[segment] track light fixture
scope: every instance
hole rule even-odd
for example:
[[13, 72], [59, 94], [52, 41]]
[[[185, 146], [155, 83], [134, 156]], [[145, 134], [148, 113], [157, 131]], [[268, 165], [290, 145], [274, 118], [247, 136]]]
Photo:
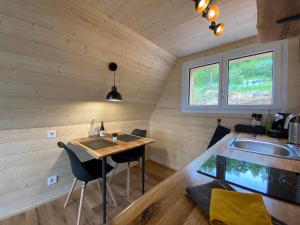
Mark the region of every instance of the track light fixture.
[[211, 25], [208, 27], [213, 30], [215, 35], [218, 36], [220, 36], [224, 31], [224, 24], [222, 23], [216, 24], [215, 20], [216, 21], [219, 17], [220, 11], [219, 12], [219, 7], [215, 4], [211, 4], [212, 0], [193, 0], [195, 3], [195, 7], [196, 11], [209, 21], [211, 22]]
[[201, 14], [202, 13], [203, 13], [205, 9], [206, 9], [210, 2], [210, 0], [194, 0], [195, 2], [195, 6], [197, 13]]
[[205, 13], [202, 14], [207, 18], [207, 21], [208, 19], [211, 23], [212, 22], [217, 20], [219, 16], [219, 7], [215, 4], [212, 5], [208, 8], [207, 9]]
[[222, 23], [217, 24], [214, 22], [213, 21], [209, 27], [210, 29], [214, 31], [214, 33], [216, 36], [220, 36], [224, 31], [224, 24]]

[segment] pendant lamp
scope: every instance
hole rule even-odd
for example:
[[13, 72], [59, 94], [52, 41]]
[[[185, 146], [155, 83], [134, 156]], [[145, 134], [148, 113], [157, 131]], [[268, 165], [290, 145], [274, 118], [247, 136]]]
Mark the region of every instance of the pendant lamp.
[[112, 72], [113, 70], [114, 78], [114, 83], [112, 87], [110, 92], [107, 94], [106, 99], [108, 101], [122, 101], [123, 99], [122, 100], [122, 95], [117, 91], [117, 87], [115, 85], [115, 73], [117, 69], [117, 64], [113, 62], [109, 64], [109, 68]]

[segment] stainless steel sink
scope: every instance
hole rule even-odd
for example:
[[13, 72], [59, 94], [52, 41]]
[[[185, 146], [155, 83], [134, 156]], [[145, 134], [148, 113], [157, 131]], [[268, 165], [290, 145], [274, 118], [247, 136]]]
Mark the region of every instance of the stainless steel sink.
[[300, 156], [296, 149], [291, 145], [283, 145], [267, 142], [256, 141], [256, 140], [243, 139], [239, 137], [236, 137], [231, 139], [228, 143], [226, 147], [232, 149], [240, 150], [245, 151], [261, 154], [267, 155], [284, 158], [300, 160]]

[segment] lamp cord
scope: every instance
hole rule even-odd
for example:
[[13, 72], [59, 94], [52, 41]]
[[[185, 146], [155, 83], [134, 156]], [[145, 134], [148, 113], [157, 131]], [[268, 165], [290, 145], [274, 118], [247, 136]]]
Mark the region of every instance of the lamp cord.
[[115, 85], [115, 70], [114, 72], [114, 87]]

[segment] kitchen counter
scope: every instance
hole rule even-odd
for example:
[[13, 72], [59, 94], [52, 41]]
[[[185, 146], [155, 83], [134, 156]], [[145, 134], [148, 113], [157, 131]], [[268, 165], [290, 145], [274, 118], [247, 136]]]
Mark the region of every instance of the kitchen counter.
[[[277, 168], [298, 172], [300, 172], [300, 162], [298, 161], [268, 156], [244, 151], [232, 150], [225, 150], [226, 143], [230, 138], [238, 136], [264, 141], [276, 143], [286, 143], [287, 141], [283, 139], [276, 139], [265, 136], [258, 135], [257, 137], [250, 135], [233, 132], [223, 138], [223, 139], [206, 151], [200, 156], [185, 167], [153, 188], [144, 195], [138, 199], [116, 217], [111, 224], [116, 225], [133, 225], [137, 224], [150, 225], [154, 224], [171, 225], [208, 225], [207, 219], [198, 207], [194, 204], [190, 198], [185, 195], [185, 188], [192, 185], [205, 184], [213, 179], [198, 173], [197, 170], [202, 164], [214, 154], [242, 160]], [[299, 224], [298, 218], [300, 214], [300, 206], [267, 197], [264, 197], [265, 204], [270, 214], [291, 225]], [[239, 188], [237, 190], [243, 192], [250, 192]]]

